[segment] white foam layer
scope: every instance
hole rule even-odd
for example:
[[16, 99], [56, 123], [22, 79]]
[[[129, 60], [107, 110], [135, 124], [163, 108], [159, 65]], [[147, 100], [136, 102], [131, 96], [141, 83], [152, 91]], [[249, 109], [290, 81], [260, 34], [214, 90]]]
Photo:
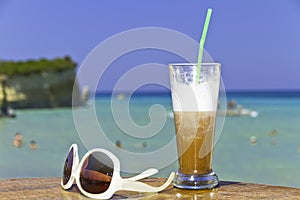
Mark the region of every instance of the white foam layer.
[[172, 96], [173, 110], [176, 111], [216, 111], [217, 107], [217, 103], [216, 94], [212, 94], [211, 90], [206, 82], [199, 84], [188, 85], [182, 84], [173, 84], [172, 87]]

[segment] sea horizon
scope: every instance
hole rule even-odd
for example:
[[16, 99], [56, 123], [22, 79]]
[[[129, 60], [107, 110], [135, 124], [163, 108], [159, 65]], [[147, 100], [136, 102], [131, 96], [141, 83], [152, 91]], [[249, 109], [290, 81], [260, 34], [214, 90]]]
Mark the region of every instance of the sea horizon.
[[[284, 97], [288, 98], [293, 97], [300, 97], [300, 89], [283, 89], [275, 90], [277, 89], [259, 90], [261, 89], [253, 90], [255, 89], [248, 90], [244, 89], [246, 90], [230, 90], [226, 91], [226, 96], [234, 96], [239, 95], [239, 97], [244, 97], [242, 96], [248, 97], [250, 96], [260, 98], [258, 97], [267, 98]], [[163, 90], [157, 91], [152, 90], [148, 91], [137, 91], [133, 92], [123, 91], [114, 92], [110, 91], [98, 91], [94, 93], [91, 93], [91, 96], [100, 97], [106, 97], [114, 95], [116, 96], [118, 95], [122, 95], [129, 96], [127, 95], [140, 96], [170, 96], [171, 92], [170, 90]]]

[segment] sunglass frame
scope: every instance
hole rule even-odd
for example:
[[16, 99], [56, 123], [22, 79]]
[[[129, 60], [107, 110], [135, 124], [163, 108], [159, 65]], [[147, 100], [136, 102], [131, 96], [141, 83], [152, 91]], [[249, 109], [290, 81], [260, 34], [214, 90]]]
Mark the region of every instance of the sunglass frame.
[[[80, 162], [79, 161], [78, 148], [77, 144], [72, 144], [68, 152], [67, 157], [73, 148], [73, 160], [71, 174], [69, 179], [65, 185], [62, 179], [61, 184], [62, 188], [66, 190], [71, 188], [75, 181], [78, 188], [82, 194], [88, 197], [96, 199], [106, 199], [111, 198], [116, 191], [123, 190], [142, 192], [158, 192], [163, 190], [168, 187], [173, 180], [175, 175], [174, 171], [171, 173], [168, 179], [162, 186], [158, 187], [154, 187], [138, 181], [136, 181], [142, 179], [157, 173], [159, 171], [155, 168], [151, 168], [136, 176], [129, 178], [122, 178], [120, 175], [120, 162], [118, 158], [111, 152], [105, 149], [100, 148], [96, 148], [89, 151], [84, 155]], [[81, 185], [80, 181], [80, 172], [84, 164], [84, 162], [89, 156], [96, 152], [100, 152], [105, 154], [112, 160], [114, 169], [111, 182], [108, 188], [105, 192], [97, 194], [90, 193], [84, 190]]]

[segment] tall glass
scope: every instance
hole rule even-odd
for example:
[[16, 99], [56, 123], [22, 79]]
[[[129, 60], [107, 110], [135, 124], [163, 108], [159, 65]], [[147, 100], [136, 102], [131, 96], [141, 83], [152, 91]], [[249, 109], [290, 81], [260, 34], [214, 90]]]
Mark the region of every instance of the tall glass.
[[176, 133], [177, 147], [179, 164], [179, 168], [174, 183], [175, 187], [186, 189], [203, 189], [212, 188], [218, 185], [218, 178], [212, 169], [212, 154], [214, 142], [214, 135], [220, 80], [220, 63], [203, 63], [201, 69], [200, 77], [197, 83], [197, 64], [189, 63], [180, 63], [178, 64], [170, 64], [169, 66], [172, 100]]

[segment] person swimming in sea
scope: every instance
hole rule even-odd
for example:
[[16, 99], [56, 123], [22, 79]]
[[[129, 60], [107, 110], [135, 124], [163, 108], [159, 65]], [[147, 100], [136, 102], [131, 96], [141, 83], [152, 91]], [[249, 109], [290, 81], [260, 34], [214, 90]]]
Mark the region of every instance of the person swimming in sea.
[[116, 143], [115, 143], [118, 148], [122, 148], [122, 145], [120, 140], [117, 140]]
[[22, 146], [22, 141], [23, 143], [22, 138], [22, 136], [18, 131], [15, 135], [13, 143], [14, 146], [18, 147], [18, 148]]
[[30, 143], [30, 149], [35, 150], [37, 148], [37, 144], [35, 140], [31, 140]]

